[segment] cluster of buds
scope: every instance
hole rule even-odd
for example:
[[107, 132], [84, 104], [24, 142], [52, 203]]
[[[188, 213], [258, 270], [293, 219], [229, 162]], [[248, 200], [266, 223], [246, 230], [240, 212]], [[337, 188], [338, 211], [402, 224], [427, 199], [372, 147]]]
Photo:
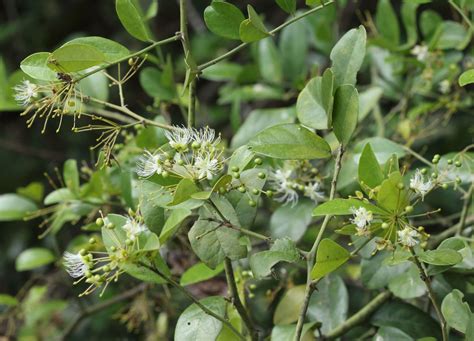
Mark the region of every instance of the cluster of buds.
[[318, 170], [308, 161], [285, 161], [283, 167], [276, 169], [270, 174], [269, 181], [270, 187], [275, 193], [275, 200], [288, 204], [289, 202], [293, 206], [297, 203], [300, 195], [307, 197], [317, 203], [325, 198], [324, 193], [321, 191], [322, 185]]
[[223, 149], [219, 147], [220, 140], [220, 136], [216, 136], [214, 130], [207, 127], [201, 129], [197, 129], [181, 127], [174, 127], [174, 129], [165, 133], [169, 141], [169, 144], [160, 148], [156, 152], [145, 151], [143, 156], [140, 158], [136, 172], [140, 177], [147, 178], [157, 174], [164, 177], [173, 176], [181, 178], [188, 178], [196, 181], [211, 180], [222, 171], [224, 163], [223, 153]]

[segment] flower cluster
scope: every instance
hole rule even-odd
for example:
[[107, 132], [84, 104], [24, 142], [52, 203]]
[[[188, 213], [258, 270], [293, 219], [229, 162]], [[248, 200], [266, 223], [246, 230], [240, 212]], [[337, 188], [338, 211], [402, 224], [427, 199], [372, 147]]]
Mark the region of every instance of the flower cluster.
[[[140, 250], [139, 235], [149, 230], [147, 226], [143, 223], [143, 218], [137, 214], [133, 214], [125, 217], [125, 224], [119, 228], [106, 217], [97, 219], [96, 224], [103, 227], [104, 238], [108, 238], [112, 244], [107, 247], [107, 252], [95, 251], [83, 249], [77, 253], [65, 252], [63, 256], [63, 263], [67, 272], [71, 277], [76, 279], [74, 285], [84, 281], [90, 285], [79, 296], [87, 295], [95, 291], [98, 287], [103, 287], [100, 295], [103, 294], [109, 283], [116, 281], [123, 272], [121, 265], [131, 260], [136, 252]], [[95, 245], [97, 241], [94, 237], [89, 240], [90, 245]], [[122, 229], [124, 232], [118, 231], [115, 229]], [[126, 238], [123, 237], [123, 232], [126, 234]]]
[[373, 215], [371, 211], [369, 211], [363, 207], [356, 208], [352, 206], [350, 210], [353, 215], [353, 219], [352, 217], [351, 222], [355, 225], [357, 230], [357, 234], [361, 236], [366, 236], [370, 235], [369, 227], [373, 219]]
[[166, 146], [159, 149], [155, 152], [145, 151], [143, 156], [140, 159], [136, 171], [139, 176], [145, 178], [150, 177], [156, 174], [166, 177], [170, 175], [182, 178], [189, 178], [193, 180], [200, 181], [205, 179], [211, 180], [222, 171], [224, 163], [223, 153], [223, 149], [219, 147], [220, 140], [220, 136], [216, 136], [215, 131], [207, 127], [201, 129], [197, 129], [181, 127], [174, 127], [174, 129], [165, 133], [168, 140], [170, 149], [165, 151]]
[[271, 188], [275, 193], [275, 200], [282, 202], [285, 204], [292, 204], [293, 206], [297, 203], [300, 194], [311, 199], [316, 203], [319, 202], [325, 198], [324, 194], [321, 190], [322, 184], [321, 180], [318, 176], [318, 170], [311, 165], [308, 161], [301, 162], [297, 161], [286, 161], [281, 169], [279, 168], [271, 172], [269, 178], [269, 184]]

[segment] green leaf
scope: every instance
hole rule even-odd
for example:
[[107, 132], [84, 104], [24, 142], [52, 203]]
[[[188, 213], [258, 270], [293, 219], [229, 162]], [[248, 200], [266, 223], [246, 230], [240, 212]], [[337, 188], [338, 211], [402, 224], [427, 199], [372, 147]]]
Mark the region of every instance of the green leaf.
[[64, 46], [74, 44], [89, 45], [102, 52], [105, 58], [104, 62], [111, 63], [117, 62], [119, 60], [125, 58], [130, 55], [130, 51], [124, 46], [112, 40], [98, 36], [90, 36], [86, 37], [82, 37], [74, 39], [70, 41], [63, 45]]
[[131, 262], [122, 263], [120, 267], [128, 274], [142, 281], [152, 283], [163, 284], [168, 282], [162, 277], [155, 272], [149, 269], [145, 266], [139, 264], [139, 262], [144, 264], [150, 267], [158, 269], [162, 273], [167, 276], [170, 276], [170, 271], [164, 260], [160, 256], [159, 252], [155, 252], [152, 259], [149, 255], [144, 255], [137, 259]]
[[382, 253], [379, 253], [369, 259], [363, 258], [361, 264], [361, 280], [364, 286], [370, 289], [379, 289], [387, 286], [391, 279], [405, 272], [409, 267], [409, 263], [407, 262], [395, 265], [390, 265], [386, 263], [390, 256], [386, 251]]
[[397, 17], [395, 12], [391, 4], [390, 0], [380, 0], [377, 5], [377, 9], [375, 18], [375, 22], [378, 30], [385, 40], [394, 46], [398, 46], [400, 41], [400, 30]]
[[249, 145], [254, 152], [260, 154], [271, 157], [281, 159], [311, 159], [326, 158], [331, 156], [331, 151], [329, 146], [326, 141], [314, 133], [303, 127], [297, 124], [282, 124], [265, 129], [261, 132], [250, 141]]
[[79, 177], [79, 173], [76, 160], [72, 159], [69, 159], [64, 163], [63, 172], [64, 181], [68, 189], [73, 193], [77, 195], [79, 192], [80, 182]]
[[237, 148], [232, 154], [229, 162], [228, 171], [229, 175], [232, 171], [233, 166], [234, 167], [238, 167], [240, 171], [241, 170], [245, 169], [249, 164], [255, 156], [255, 154], [250, 150], [248, 146], [244, 145], [242, 146]]
[[[192, 304], [181, 314], [177, 322], [175, 332], [174, 341], [181, 341], [190, 340], [197, 341], [205, 341], [216, 340], [222, 328], [222, 322], [209, 315], [200, 308], [196, 304]], [[225, 318], [226, 302], [224, 298], [219, 296], [209, 297], [200, 300], [199, 302], [214, 313]]]
[[342, 37], [336, 44], [332, 50], [330, 56], [332, 63], [332, 67], [335, 79], [335, 88], [341, 85], [346, 84], [355, 85], [356, 81], [356, 76], [362, 64], [365, 55], [366, 43], [366, 32], [364, 27], [361, 26], [357, 29], [352, 29], [345, 33]]
[[239, 31], [241, 22], [245, 21], [245, 18], [240, 9], [231, 3], [219, 1], [213, 1], [210, 6], [206, 7], [204, 14], [204, 21], [211, 32], [220, 36], [230, 39], [240, 40], [240, 36]]
[[254, 275], [258, 279], [260, 279], [270, 275], [272, 267], [278, 263], [282, 261], [292, 263], [296, 262], [300, 259], [298, 251], [295, 246], [294, 242], [289, 239], [285, 238], [286, 239], [277, 239], [270, 249], [271, 250], [259, 252], [251, 255], [250, 260], [250, 266]]
[[287, 237], [296, 242], [303, 236], [312, 220], [312, 213], [314, 206], [314, 202], [310, 200], [303, 200], [305, 199], [297, 201], [299, 202], [294, 206], [290, 205], [283, 205], [277, 208], [270, 218], [270, 233], [273, 238], [282, 238]]
[[333, 101], [333, 84], [334, 78], [331, 69], [327, 69], [322, 77], [315, 77], [309, 81], [298, 97], [297, 102], [297, 113], [299, 121], [306, 126], [317, 129], [327, 129], [329, 124], [332, 111]]
[[319, 279], [334, 271], [350, 259], [350, 253], [346, 249], [342, 247], [331, 239], [326, 238], [321, 241], [317, 249], [316, 262], [311, 272], [311, 279]]
[[305, 294], [305, 285], [299, 285], [289, 288], [291, 289], [287, 290], [279, 302], [274, 313], [273, 318], [273, 323], [276, 325], [287, 325], [292, 323], [298, 320], [299, 314], [304, 300]]
[[46, 81], [57, 81], [57, 74], [52, 70], [48, 67], [47, 62], [51, 54], [48, 52], [37, 52], [25, 58], [20, 64], [21, 70], [29, 76], [35, 79]]
[[[380, 341], [400, 340], [407, 341], [415, 341], [415, 339], [411, 337], [410, 336], [399, 329], [392, 327], [382, 327], [378, 329], [377, 333], [374, 337], [375, 340]], [[421, 339], [417, 340], [420, 341]]]
[[122, 24], [129, 34], [139, 40], [144, 41], [150, 41], [151, 39], [149, 32], [144, 19], [138, 8], [137, 8], [132, 0], [116, 0], [116, 11], [119, 18]]
[[273, 40], [271, 37], [261, 40], [258, 44], [258, 62], [260, 73], [263, 79], [271, 83], [278, 84], [283, 80], [282, 61], [279, 50], [277, 49]]
[[411, 264], [409, 269], [405, 271], [397, 276], [391, 278], [389, 282], [388, 286], [391, 292], [396, 296], [402, 299], [410, 299], [414, 298], [419, 297], [425, 294], [426, 290], [425, 283], [421, 280], [419, 272], [417, 268], [414, 264]]
[[373, 213], [377, 214], [386, 215], [388, 212], [370, 203], [356, 199], [352, 198], [348, 199], [337, 198], [326, 202], [319, 205], [313, 210], [313, 216], [336, 215], [352, 215], [351, 208], [355, 207], [356, 208], [363, 207]]
[[192, 211], [186, 208], [178, 208], [173, 210], [172, 210], [170, 215], [166, 221], [159, 237], [160, 243], [162, 244], [166, 243], [169, 239], [177, 230], [180, 226], [181, 222], [185, 220], [190, 214], [191, 216]]
[[367, 186], [372, 189], [376, 187], [381, 184], [384, 179], [384, 175], [382, 170], [373, 151], [370, 143], [367, 143], [364, 148], [361, 155], [359, 161], [358, 174], [358, 178], [361, 185]]
[[185, 178], [183, 178], [179, 183], [175, 191], [175, 193], [172, 201], [167, 205], [172, 206], [177, 205], [191, 198], [191, 196], [195, 193], [199, 192], [199, 189], [192, 180]]
[[15, 265], [16, 271], [25, 271], [34, 269], [51, 263], [55, 260], [55, 256], [49, 249], [36, 247], [37, 248], [32, 248], [22, 251], [20, 255], [16, 259]]
[[247, 5], [248, 18], [241, 22], [239, 30], [240, 39], [244, 42], [248, 43], [260, 40], [270, 35], [268, 32], [259, 16], [251, 5]]
[[7, 294], [0, 294], [0, 306], [14, 306], [18, 305], [19, 301], [14, 297]]
[[9, 221], [20, 220], [24, 218], [27, 214], [36, 210], [37, 206], [32, 201], [21, 196], [16, 194], [2, 194], [0, 197], [0, 221]]
[[430, 47], [444, 50], [451, 49], [463, 50], [470, 41], [471, 35], [471, 31], [467, 31], [465, 27], [461, 24], [457, 22], [446, 20], [439, 26], [430, 43]]
[[[234, 148], [244, 145], [253, 137], [266, 128], [284, 123], [292, 123], [295, 121], [296, 113], [293, 107], [286, 107], [282, 108], [258, 109], [251, 111], [232, 139], [231, 146]], [[242, 166], [236, 165], [240, 168]]]
[[98, 49], [90, 45], [74, 43], [75, 44], [66, 44], [52, 52], [47, 61], [47, 66], [58, 72], [68, 73], [80, 71], [105, 62], [105, 55]]
[[383, 89], [380, 87], [371, 87], [364, 91], [359, 94], [359, 111], [358, 120], [359, 122], [363, 120], [376, 106], [383, 94]]
[[460, 253], [452, 249], [442, 248], [444, 249], [429, 250], [419, 253], [418, 256], [421, 261], [428, 264], [443, 266], [455, 265], [462, 262], [463, 258]]
[[[371, 323], [380, 327], [391, 327], [399, 329], [410, 336], [416, 339], [429, 336], [434, 336], [437, 340], [441, 339], [439, 324], [428, 314], [410, 304], [397, 301], [391, 301], [393, 302], [386, 303], [374, 313], [371, 319]], [[420, 326], [424, 326], [421, 329]]]
[[308, 55], [309, 43], [309, 38], [307, 26], [304, 21], [297, 21], [281, 30], [279, 41], [279, 48], [282, 61], [283, 72], [284, 78], [293, 81], [297, 81], [302, 78], [303, 78], [306, 73], [308, 66], [306, 59]]
[[470, 321], [471, 311], [468, 303], [464, 302], [464, 294], [457, 289], [455, 289], [443, 299], [441, 306], [442, 313], [445, 318], [448, 325], [453, 328], [463, 333], [466, 333]]
[[308, 308], [308, 319], [311, 321], [317, 321], [322, 323], [321, 331], [325, 334], [327, 333], [341, 324], [346, 320], [348, 312], [349, 300], [348, 291], [341, 277], [336, 275], [331, 275], [322, 279], [318, 284], [318, 290], [315, 291], [311, 297]]
[[354, 86], [350, 85], [342, 85], [337, 88], [334, 97], [334, 107], [332, 115], [332, 123], [334, 132], [340, 143], [344, 145], [347, 145], [357, 125], [358, 120], [359, 102], [358, 92]]
[[402, 212], [409, 203], [409, 193], [407, 189], [400, 190], [398, 187], [399, 184], [403, 184], [403, 177], [399, 171], [396, 171], [391, 173], [387, 179], [383, 181], [377, 194], [377, 203], [382, 207], [392, 212]]
[[281, 8], [286, 12], [290, 14], [293, 14], [296, 10], [296, 0], [276, 0], [277, 5]]
[[201, 77], [209, 80], [218, 81], [237, 81], [245, 68], [239, 64], [235, 63], [227, 62], [220, 62], [210, 66], [203, 70]]
[[189, 232], [188, 235], [192, 248], [198, 257], [211, 268], [214, 269], [223, 262], [226, 257], [235, 260], [245, 257], [247, 250], [245, 246], [240, 244], [240, 232], [231, 228], [223, 226], [218, 222], [200, 219], [201, 220], [196, 221]]
[[174, 100], [177, 94], [173, 80], [169, 73], [168, 69], [161, 71], [154, 67], [145, 67], [140, 73], [139, 78], [140, 84], [145, 91], [149, 96], [154, 98], [158, 100], [169, 101]]
[[474, 69], [470, 69], [463, 72], [459, 77], [459, 78], [458, 82], [460, 86], [463, 86], [474, 83]]
[[180, 285], [185, 286], [205, 281], [212, 278], [216, 276], [224, 270], [223, 264], [218, 265], [215, 269], [212, 269], [203, 263], [199, 262], [186, 270], [181, 277], [180, 281]]

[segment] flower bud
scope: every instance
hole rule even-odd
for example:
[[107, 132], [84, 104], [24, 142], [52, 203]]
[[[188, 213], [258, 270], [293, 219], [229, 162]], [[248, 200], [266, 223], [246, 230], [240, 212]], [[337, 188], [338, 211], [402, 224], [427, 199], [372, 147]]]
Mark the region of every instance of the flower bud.
[[260, 158], [256, 158], [254, 161], [255, 164], [260, 165], [262, 164], [262, 159]]

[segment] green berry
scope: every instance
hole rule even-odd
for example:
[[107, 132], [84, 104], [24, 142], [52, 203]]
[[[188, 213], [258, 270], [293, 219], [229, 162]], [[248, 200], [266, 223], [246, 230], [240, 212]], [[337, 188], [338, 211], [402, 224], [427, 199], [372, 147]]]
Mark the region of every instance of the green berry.
[[249, 206], [254, 207], [256, 206], [256, 202], [253, 200], [249, 200], [248, 202]]
[[427, 174], [427, 169], [425, 168], [424, 167], [421, 171], [422, 174], [425, 175]]
[[252, 189], [252, 193], [255, 195], [258, 195], [259, 194], [259, 190], [257, 189]]
[[163, 171], [161, 174], [163, 178], [167, 178], [169, 176], [169, 172], [167, 171]]
[[267, 196], [271, 198], [273, 195], [273, 191], [269, 190], [267, 190], [266, 193]]
[[266, 175], [264, 174], [266, 173], [260, 172], [259, 171], [258, 176], [260, 179], [265, 179]]
[[115, 227], [115, 225], [113, 223], [109, 222], [106, 226], [106, 228], [110, 229], [114, 229]]
[[118, 249], [114, 246], [111, 246], [110, 249], [112, 252], [118, 251], [116, 250]]
[[406, 213], [410, 213], [413, 212], [414, 208], [414, 207], [410, 205], [405, 207], [405, 211]]
[[447, 183], [443, 183], [441, 186], [441, 188], [445, 190], [449, 188], [448, 184]]
[[94, 239], [93, 237], [89, 239], [89, 243], [91, 244], [95, 244], [96, 242], [95, 237]]
[[381, 225], [382, 230], [383, 229], [387, 229], [389, 226], [389, 224], [385, 222], [384, 221]]
[[239, 179], [240, 177], [240, 173], [236, 172], [232, 172], [234, 173], [232, 174], [235, 179]]
[[234, 166], [230, 169], [234, 172], [239, 172], [240, 169], [238, 168], [240, 167]]
[[88, 252], [84, 249], [81, 249], [79, 252], [79, 253], [81, 256], [85, 256], [87, 253]]
[[254, 161], [255, 164], [260, 165], [262, 164], [262, 159], [260, 158], [256, 158]]
[[398, 183], [397, 186], [397, 187], [399, 190], [403, 190], [405, 187], [406, 186], [402, 183]]
[[103, 227], [104, 222], [102, 218], [97, 218], [95, 222], [97, 226], [101, 227], [102, 225]]
[[447, 161], [448, 165], [452, 165], [453, 164], [453, 160], [452, 159], [448, 159]]
[[125, 242], [125, 244], [129, 246], [133, 244], [133, 241], [130, 239], [126, 239]]
[[244, 193], [246, 192], [246, 190], [245, 186], [239, 186], [238, 189], [239, 192]]
[[458, 166], [458, 168], [462, 166], [462, 163], [459, 161], [457, 161], [454, 163], [457, 168]]
[[191, 146], [193, 149], [199, 149], [201, 147], [200, 143], [199, 143], [195, 141], [194, 141]]
[[462, 179], [460, 177], [456, 177], [455, 181], [457, 185], [458, 184], [461, 184], [462, 183]]
[[438, 173], [434, 172], [431, 174], [431, 176], [434, 180], [435, 179], [438, 177]]

